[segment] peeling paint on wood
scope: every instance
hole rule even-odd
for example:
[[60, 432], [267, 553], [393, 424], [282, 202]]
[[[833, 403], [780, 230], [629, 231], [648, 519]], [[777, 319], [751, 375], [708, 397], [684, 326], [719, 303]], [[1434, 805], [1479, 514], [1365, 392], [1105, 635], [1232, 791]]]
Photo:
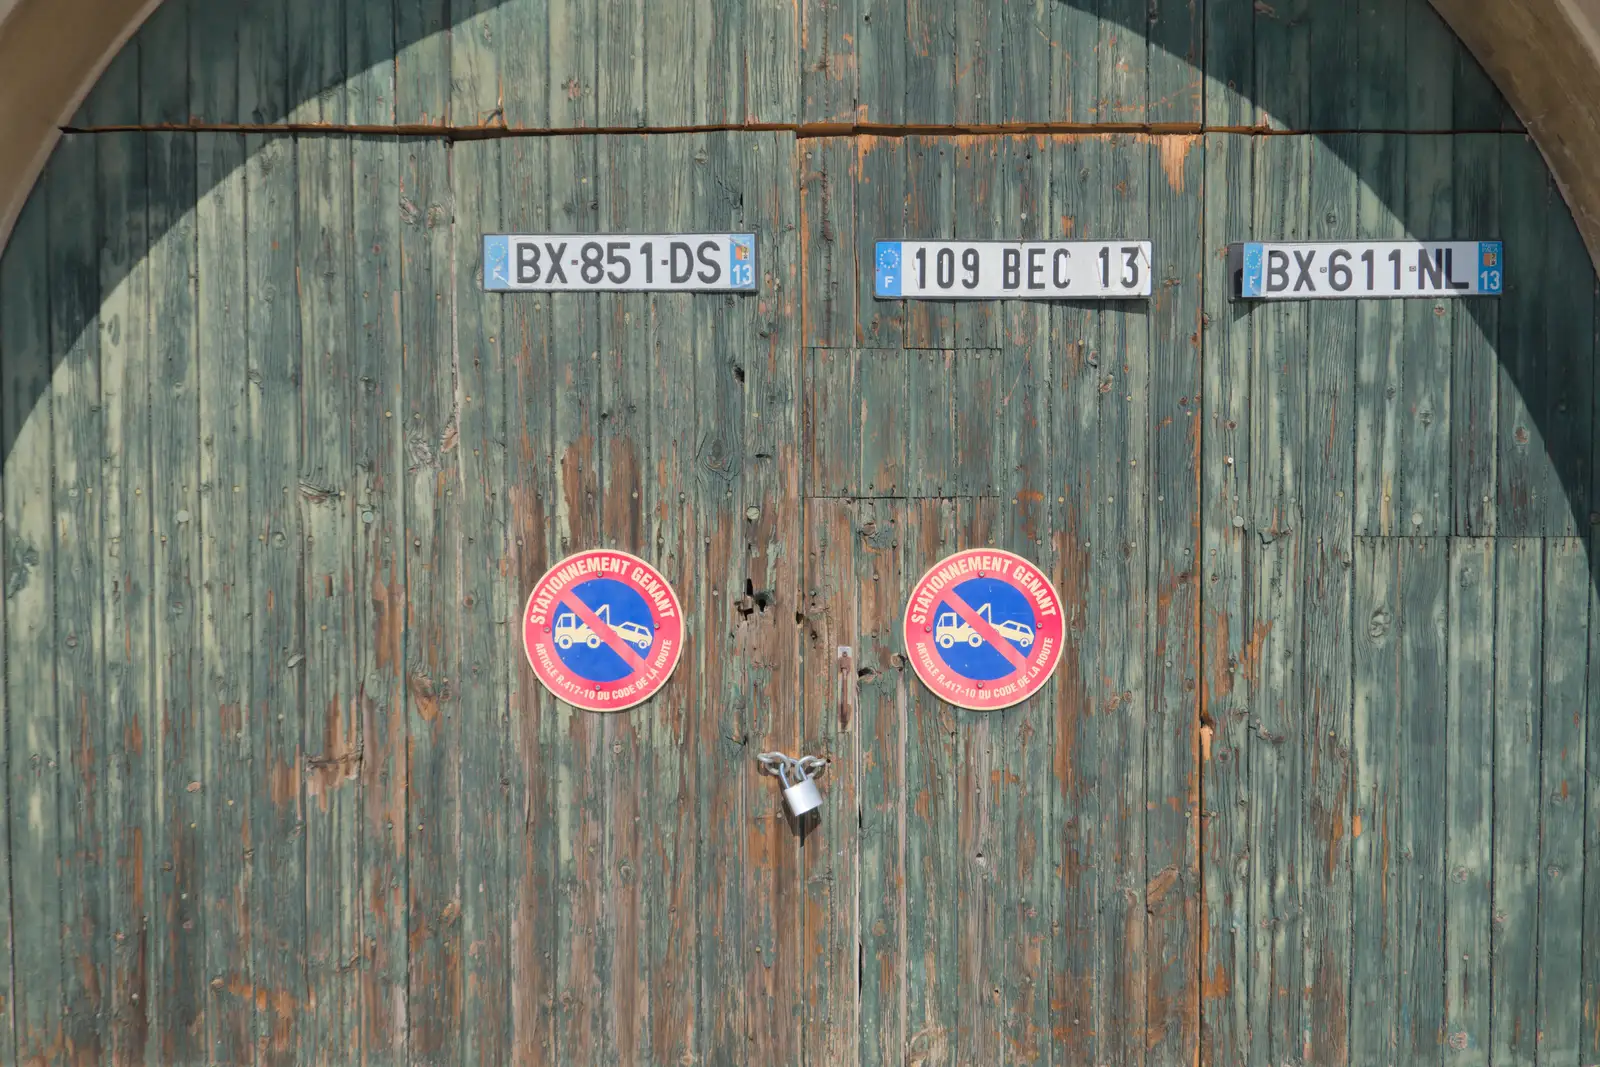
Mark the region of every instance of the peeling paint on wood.
[[[1591, 681], [1593, 433], [1594, 278], [1546, 170], [1479, 69], [1421, 1], [1033, 3], [713, 0], [677, 5], [560, 0], [164, 5], [106, 75], [77, 123], [136, 131], [69, 135], [0, 264], [8, 793], [1, 884], [14, 965], [0, 980], [6, 1062], [894, 1063], [1504, 1061], [1591, 1057], [1600, 1042], [1595, 898]], [[559, 555], [603, 543], [654, 559], [693, 614], [683, 670], [644, 708], [604, 720], [561, 705], [524, 674], [515, 621], [525, 588]], [[987, 543], [1036, 559], [1064, 595], [1068, 644], [1058, 676], [1029, 702], [988, 716], [941, 706], [908, 672], [895, 636], [907, 585], [935, 557]], [[1238, 307], [1226, 300], [1221, 249], [1249, 236], [1374, 237], [1449, 230], [1504, 237], [1511, 290], [1498, 302]], [[1155, 296], [1130, 306], [879, 302], [864, 268], [879, 237], [1094, 237], [1152, 237]], [[474, 249], [483, 230], [595, 232], [651, 228], [756, 231], [764, 275], [758, 296], [482, 294]], [[822, 815], [795, 826], [752, 755], [769, 747], [827, 756]], [[1368, 132], [1280, 136], [1204, 130], [1005, 135], [941, 123], [1200, 123]], [[878, 123], [873, 136], [819, 135], [814, 122]], [[184, 131], [189, 123], [262, 123], [251, 134]], [[706, 122], [771, 128], [662, 132]], [[499, 134], [603, 127], [596, 136]], [[448, 126], [494, 137], [414, 136]]]

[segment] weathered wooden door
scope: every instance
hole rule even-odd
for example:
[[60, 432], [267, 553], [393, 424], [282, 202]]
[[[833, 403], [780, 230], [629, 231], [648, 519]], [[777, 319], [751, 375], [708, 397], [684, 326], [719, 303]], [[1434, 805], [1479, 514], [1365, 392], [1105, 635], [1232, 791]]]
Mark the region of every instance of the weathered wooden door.
[[[1560, 196], [1499, 96], [1422, 0], [990, 2], [525, 0], [170, 3], [118, 57], [63, 140], [0, 262], [4, 775], [0, 1062], [158, 1063], [1151, 1064], [1589, 1063], [1600, 1056], [1599, 778], [1586, 746], [1600, 710], [1592, 657], [1596, 280]], [[690, 639], [670, 686], [639, 709], [601, 717], [558, 703], [529, 676], [516, 625], [526, 591], [554, 560], [599, 545], [651, 558], [677, 587]], [[1045, 568], [1067, 605], [1066, 656], [1045, 691], [1003, 712], [969, 713], [936, 701], [907, 667], [899, 626], [908, 590], [940, 556], [994, 544]], [[1224, 248], [1239, 239], [1404, 236], [1504, 239], [1508, 288], [1502, 299], [1249, 305], [1228, 300]], [[898, 237], [1151, 239], [1155, 294], [1147, 301], [946, 303], [874, 299], [872, 243]], [[753, 231], [762, 269], [760, 295], [484, 293], [477, 271], [484, 232]], [[827, 756], [820, 815], [795, 826], [756, 756], [770, 749]]]

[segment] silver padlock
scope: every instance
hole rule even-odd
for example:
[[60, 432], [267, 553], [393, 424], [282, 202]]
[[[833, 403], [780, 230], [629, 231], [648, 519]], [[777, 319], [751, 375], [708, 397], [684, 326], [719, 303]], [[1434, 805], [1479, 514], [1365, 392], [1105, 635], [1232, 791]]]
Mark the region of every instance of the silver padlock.
[[797, 818], [821, 806], [822, 798], [816, 784], [808, 775], [803, 764], [797, 760], [794, 768], [799, 776], [799, 781], [791, 785], [787, 776], [787, 769], [780, 765], [779, 773], [784, 785], [783, 795], [784, 800], [792, 815]]

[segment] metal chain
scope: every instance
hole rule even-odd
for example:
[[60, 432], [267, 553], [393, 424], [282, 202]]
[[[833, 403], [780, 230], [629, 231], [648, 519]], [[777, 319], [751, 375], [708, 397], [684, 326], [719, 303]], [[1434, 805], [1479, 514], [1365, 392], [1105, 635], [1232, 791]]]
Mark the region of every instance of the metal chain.
[[781, 771], [803, 772], [807, 777], [816, 778], [828, 764], [828, 760], [824, 757], [803, 754], [796, 759], [778, 751], [759, 753], [757, 759], [764, 773], [781, 777]]

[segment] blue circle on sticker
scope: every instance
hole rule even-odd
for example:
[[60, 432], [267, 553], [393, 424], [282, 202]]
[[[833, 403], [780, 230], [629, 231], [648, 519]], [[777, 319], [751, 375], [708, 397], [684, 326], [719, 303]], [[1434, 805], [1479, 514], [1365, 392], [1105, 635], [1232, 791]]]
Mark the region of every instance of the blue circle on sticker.
[[[610, 626], [614, 637], [626, 643], [639, 658], [644, 659], [654, 642], [655, 631], [649, 606], [643, 597], [630, 586], [610, 578], [595, 578], [572, 587], [562, 598], [574, 597], [590, 610], [600, 624]], [[561, 662], [578, 676], [596, 683], [609, 683], [632, 676], [635, 665], [624, 659], [565, 602], [555, 609], [550, 639]]]
[[[990, 681], [1012, 674], [1017, 669], [1004, 654], [987, 643], [946, 600], [941, 600], [935, 611], [933, 625], [934, 644], [941, 659], [957, 674], [973, 680]], [[1023, 593], [1007, 582], [991, 578], [973, 578], [959, 584], [951, 590], [973, 611], [986, 620], [1019, 652], [1026, 654], [1035, 641], [1035, 615]]]

